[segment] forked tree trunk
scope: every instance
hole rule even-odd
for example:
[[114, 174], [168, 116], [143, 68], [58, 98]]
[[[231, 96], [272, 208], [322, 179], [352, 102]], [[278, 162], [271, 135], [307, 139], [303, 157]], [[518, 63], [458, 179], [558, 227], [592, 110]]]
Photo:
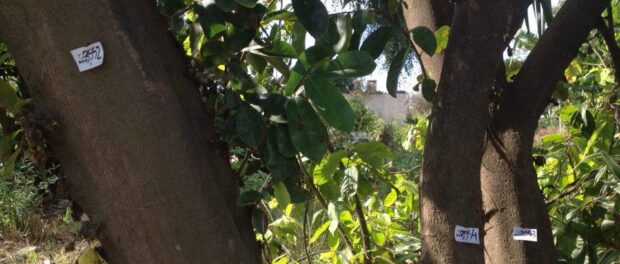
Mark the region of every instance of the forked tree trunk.
[[441, 70], [441, 74], [430, 120], [424, 154], [423, 175], [421, 180], [422, 258], [422, 263], [484, 263], [484, 243], [478, 245], [455, 242], [455, 226], [474, 227], [482, 230], [484, 226], [484, 214], [480, 181], [480, 166], [484, 149], [488, 119], [489, 95], [505, 44], [504, 36], [514, 22], [523, 20], [525, 5], [518, 1], [461, 1], [455, 4], [450, 38]]
[[[487, 212], [491, 212], [485, 227], [485, 242], [488, 253], [486, 257], [487, 263], [558, 263], [550, 223], [545, 204], [545, 200], [538, 185], [536, 173], [533, 167], [532, 152], [533, 141], [539, 118], [548, 104], [558, 81], [562, 78], [565, 69], [576, 55], [580, 46], [585, 42], [588, 35], [595, 25], [609, 0], [567, 0], [526, 60], [515, 80], [504, 89], [497, 113], [493, 117], [493, 122], [490, 131], [496, 135], [489, 135], [489, 142], [485, 152], [481, 173], [484, 207]], [[537, 228], [538, 242], [516, 241], [511, 236], [513, 227]]]
[[[90, 214], [93, 220], [101, 223], [101, 236], [106, 254], [111, 263], [259, 263], [258, 251], [247, 210], [236, 206], [238, 180], [230, 168], [226, 148], [216, 135], [212, 118], [204, 111], [195, 82], [191, 78], [185, 60], [168, 32], [164, 17], [158, 12], [153, 0], [69, 0], [65, 1], [1, 0], [0, 5], [0, 38], [7, 44], [32, 93], [35, 104], [59, 124], [59, 132], [51, 132], [48, 140], [55, 154], [62, 162], [73, 198]], [[98, 68], [80, 73], [70, 53], [74, 49], [100, 40], [105, 51], [104, 64]]]
[[[440, 80], [428, 134], [422, 183], [423, 263], [556, 263], [556, 257], [550, 225], [543, 196], [538, 185], [532, 162], [532, 147], [537, 121], [547, 104], [557, 82], [603, 10], [606, 0], [568, 0], [565, 5], [528, 58], [513, 84], [506, 84], [505, 73], [498, 75], [488, 67], [480, 66], [481, 63], [491, 64], [493, 55], [497, 61], [502, 61], [502, 55], [491, 44], [469, 43], [463, 39], [464, 35], [473, 38], [482, 36], [472, 34], [476, 30], [463, 25], [473, 21], [464, 19], [462, 9], [479, 7], [485, 1], [466, 1], [456, 6], [448, 50], [443, 54], [422, 57], [431, 77]], [[449, 0], [407, 0], [404, 12], [408, 27], [424, 26], [434, 29], [447, 23], [446, 14], [451, 13]], [[495, 30], [486, 40], [494, 43], [511, 40], [523, 19], [525, 2], [505, 6], [506, 20], [483, 13], [474, 18], [475, 26], [489, 32], [494, 24], [501, 23], [506, 26], [504, 34]], [[454, 242], [454, 228], [455, 224], [481, 228], [483, 242], [481, 246], [466, 245]], [[538, 242], [515, 241], [512, 237], [512, 227], [538, 228]], [[492, 85], [504, 94], [492, 104], [500, 110], [488, 114]], [[473, 66], [464, 53], [479, 59]], [[497, 79], [491, 84], [485, 81], [490, 75]], [[450, 65], [460, 61], [461, 68]], [[482, 208], [477, 197], [481, 191]], [[459, 76], [458, 70], [468, 72]]]

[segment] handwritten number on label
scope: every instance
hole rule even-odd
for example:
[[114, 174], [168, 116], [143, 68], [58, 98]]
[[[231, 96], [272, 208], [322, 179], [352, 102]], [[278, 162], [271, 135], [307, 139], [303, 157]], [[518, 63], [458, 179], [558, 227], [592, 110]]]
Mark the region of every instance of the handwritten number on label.
[[512, 236], [513, 234], [513, 239], [517, 240], [528, 241], [537, 242], [537, 229], [531, 229], [525, 228], [515, 227], [514, 226]]
[[455, 240], [458, 242], [474, 244], [480, 244], [479, 232], [479, 228], [472, 228], [456, 225], [455, 230]]
[[103, 48], [100, 42], [97, 42], [90, 45], [72, 50], [71, 53], [72, 54], [80, 72], [86, 71], [99, 66], [103, 63], [104, 53]]

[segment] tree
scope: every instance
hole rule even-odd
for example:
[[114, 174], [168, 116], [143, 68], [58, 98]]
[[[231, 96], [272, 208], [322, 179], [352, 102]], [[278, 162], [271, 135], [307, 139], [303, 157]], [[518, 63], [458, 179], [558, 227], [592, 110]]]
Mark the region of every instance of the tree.
[[[229, 165], [226, 145], [217, 138], [211, 116], [203, 110], [195, 81], [191, 78], [187, 65], [166, 28], [166, 22], [152, 1], [71, 1], [67, 2], [1, 1], [0, 6], [0, 36], [10, 49], [38, 107], [53, 121], [59, 122], [59, 131], [47, 134], [54, 154], [63, 162], [72, 196], [94, 221], [101, 223], [101, 234], [108, 260], [112, 263], [202, 263], [216, 260], [220, 263], [258, 263], [258, 252], [247, 209], [236, 205], [239, 181]], [[102, 41], [105, 49], [105, 62], [101, 67], [79, 74], [69, 51], [95, 41]]]
[[[387, 13], [379, 9], [329, 15], [320, 0], [294, 0], [292, 6], [277, 10], [278, 1], [265, 2], [266, 6], [253, 1], [217, 1], [204, 4], [190, 1], [166, 0], [156, 1], [167, 18], [174, 37], [187, 53], [184, 59], [167, 31], [165, 22], [151, 1], [107, 1], [98, 2], [38, 3], [31, 1], [0, 4], [0, 37], [8, 45], [27, 84], [44, 122], [58, 122], [60, 130], [47, 132], [53, 152], [63, 162], [74, 198], [98, 222], [109, 261], [124, 263], [159, 262], [188, 262], [255, 263], [259, 261], [255, 234], [250, 229], [250, 209], [258, 239], [265, 243], [263, 199], [269, 196], [287, 216], [270, 223], [290, 236], [299, 225], [292, 215], [303, 220], [305, 259], [311, 259], [306, 242], [306, 227], [319, 223], [312, 240], [316, 240], [327, 228], [329, 248], [347, 250], [343, 256], [353, 262], [370, 263], [386, 257], [381, 248], [387, 239], [373, 218], [367, 218], [361, 199], [374, 193], [372, 183], [384, 183], [386, 196], [381, 206], [390, 207], [402, 194], [412, 205], [415, 191], [400, 173], [384, 169], [390, 149], [377, 142], [332, 147], [329, 137], [332, 130], [350, 133], [355, 125], [354, 111], [333, 83], [370, 74], [392, 35], [399, 35], [406, 41], [391, 61], [387, 84], [390, 94], [396, 94], [399, 74], [409, 53], [413, 53], [423, 68], [419, 86], [425, 98], [434, 102], [427, 134], [421, 185], [422, 263], [553, 263], [556, 259], [548, 216], [532, 164], [532, 144], [538, 120], [564, 71], [599, 19], [609, 0], [567, 0], [512, 80], [507, 77], [502, 55], [522, 24], [531, 1], [455, 1], [418, 0], [375, 2], [373, 7], [387, 6]], [[68, 51], [95, 41], [104, 42], [105, 62], [99, 68], [79, 73]], [[466, 245], [453, 240], [456, 225], [480, 228], [481, 245]], [[539, 232], [536, 245], [516, 241], [511, 238], [512, 227], [536, 228]], [[384, 16], [391, 25], [377, 29], [361, 42], [372, 12]], [[259, 187], [247, 188], [249, 170], [264, 176]], [[305, 48], [306, 31], [317, 40], [314, 47]], [[308, 207], [319, 208], [308, 226]], [[240, 161], [235, 172], [228, 163], [231, 159]], [[400, 212], [413, 212], [413, 205], [402, 207]], [[401, 28], [401, 11], [409, 29]], [[273, 245], [264, 245], [264, 252], [275, 251]], [[290, 254], [284, 254], [277, 261], [288, 261]], [[332, 260], [343, 258], [330, 251]], [[388, 177], [400, 179], [395, 186]]]
[[[452, 12], [450, 41], [443, 57], [422, 58], [434, 78], [440, 77], [429, 128], [422, 179], [423, 263], [454, 263], [465, 259], [474, 263], [555, 263], [556, 256], [544, 199], [540, 192], [533, 167], [532, 146], [538, 119], [547, 105], [558, 81], [566, 68], [599, 19], [609, 1], [567, 1], [553, 20], [513, 81], [507, 80], [501, 56], [522, 23], [529, 1], [460, 1], [453, 7], [442, 1], [407, 1], [412, 13], [404, 13], [410, 27], [423, 25], [433, 29], [447, 23]], [[455, 224], [483, 229], [481, 246], [476, 247], [455, 243], [452, 237]], [[538, 228], [538, 244], [529, 244], [513, 240], [510, 231], [516, 227]]]

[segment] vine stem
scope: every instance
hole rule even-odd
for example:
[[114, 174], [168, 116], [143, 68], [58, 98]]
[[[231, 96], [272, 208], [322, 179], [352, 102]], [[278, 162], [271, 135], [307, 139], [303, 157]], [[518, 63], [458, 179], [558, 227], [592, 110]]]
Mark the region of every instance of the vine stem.
[[[313, 180], [312, 176], [305, 170], [302, 162], [298, 155], [296, 157], [297, 161], [301, 169], [308, 180], [308, 184], [311, 190], [315, 195], [325, 210], [329, 209], [328, 208], [328, 205], [326, 201], [314, 183]], [[339, 222], [337, 228], [342, 239], [344, 240], [347, 247], [352, 253], [355, 256], [356, 252], [351, 242], [347, 236], [345, 231], [340, 224]]]

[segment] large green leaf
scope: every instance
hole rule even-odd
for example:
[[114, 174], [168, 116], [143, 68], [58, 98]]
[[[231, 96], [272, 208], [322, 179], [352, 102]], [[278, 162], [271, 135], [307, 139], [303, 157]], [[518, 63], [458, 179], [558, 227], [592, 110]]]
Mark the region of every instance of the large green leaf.
[[371, 33], [364, 41], [360, 49], [360, 50], [368, 52], [375, 59], [379, 57], [385, 48], [388, 42], [391, 40], [394, 33], [394, 29], [390, 26], [386, 26], [378, 29]]
[[374, 59], [371, 55], [364, 51], [349, 51], [339, 54], [330, 64], [328, 70], [329, 75], [333, 77], [340, 77], [347, 78], [360, 77], [368, 75], [372, 73], [376, 67]]
[[347, 49], [352, 35], [351, 20], [349, 16], [343, 14], [339, 14], [331, 17], [329, 21], [329, 24], [327, 32], [319, 41], [317, 45], [326, 47], [327, 48], [335, 53], [338, 53], [342, 51]]
[[430, 102], [432, 102], [435, 95], [435, 91], [436, 85], [435, 81], [431, 79], [424, 79], [421, 84], [422, 88], [422, 94], [425, 99]]
[[293, 9], [297, 16], [299, 21], [303, 24], [307, 31], [316, 39], [320, 39], [327, 30], [328, 26], [329, 17], [328, 12], [322, 1], [318, 0], [292, 0]]
[[278, 202], [278, 206], [280, 209], [284, 209], [291, 201], [289, 193], [286, 188], [286, 187], [282, 182], [276, 181], [274, 182], [273, 183], [274, 192], [274, 196]]
[[375, 141], [360, 143], [353, 146], [352, 150], [357, 153], [362, 160], [376, 169], [383, 168], [384, 162], [391, 156], [391, 152], [389, 148], [381, 142]]
[[416, 44], [426, 53], [430, 56], [433, 56], [437, 48], [437, 41], [433, 32], [428, 28], [423, 26], [419, 26], [412, 30], [413, 38]]
[[211, 4], [205, 7], [195, 2], [192, 6], [193, 10], [198, 16], [198, 20], [201, 25], [203, 30], [208, 38], [213, 38], [226, 30], [225, 21], [223, 15], [219, 9], [216, 4]]
[[289, 132], [287, 125], [279, 124], [281, 125], [277, 125], [276, 130], [277, 148], [280, 153], [281, 154], [285, 157], [289, 157], [290, 158], [294, 157], [297, 153], [297, 152], [291, 141], [290, 135]]
[[305, 44], [306, 30], [300, 22], [297, 22], [293, 23], [291, 35], [292, 41], [292, 45], [299, 55], [300, 54], [305, 50]]
[[246, 206], [255, 204], [259, 202], [262, 198], [262, 194], [257, 191], [253, 190], [250, 190], [240, 193], [237, 203], [239, 206]]
[[325, 153], [326, 153], [329, 141], [327, 131], [319, 117], [315, 112], [310, 103], [301, 97], [296, 97], [296, 98], [289, 100], [286, 106], [289, 131], [292, 142], [299, 151], [310, 159], [319, 163]]
[[265, 124], [261, 114], [252, 107], [246, 104], [242, 105], [236, 115], [236, 124], [237, 132], [241, 141], [251, 147], [256, 148], [260, 143], [264, 134], [265, 128]]
[[347, 152], [342, 150], [330, 154], [325, 157], [324, 158], [319, 165], [315, 166], [313, 172], [313, 180], [316, 185], [322, 185], [328, 182], [336, 171], [340, 162], [343, 158], [347, 156]]
[[346, 132], [352, 132], [355, 116], [353, 110], [347, 101], [337, 88], [332, 85], [327, 79], [319, 75], [312, 74], [307, 77], [304, 85], [306, 94], [311, 101], [317, 111], [329, 125], [339, 130]]
[[388, 92], [391, 96], [396, 97], [398, 86], [398, 80], [404, 64], [405, 63], [405, 59], [408, 53], [408, 48], [404, 48], [399, 50], [392, 61], [389, 69], [387, 78], [386, 85]]
[[12, 87], [9, 83], [9, 82], [2, 80], [0, 80], [0, 107], [6, 108], [12, 111], [14, 111], [17, 103], [19, 99], [18, 99], [16, 91]]

